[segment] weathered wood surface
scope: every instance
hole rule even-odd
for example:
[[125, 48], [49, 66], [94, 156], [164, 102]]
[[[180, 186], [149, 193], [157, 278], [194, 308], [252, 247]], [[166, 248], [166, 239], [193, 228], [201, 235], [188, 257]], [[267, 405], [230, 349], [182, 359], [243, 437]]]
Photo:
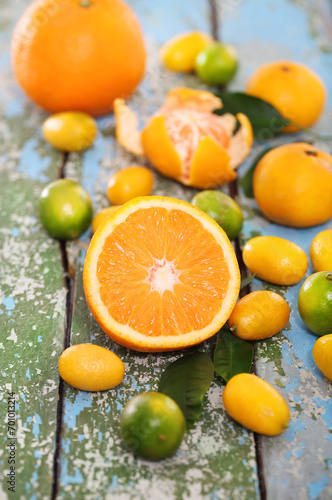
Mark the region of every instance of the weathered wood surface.
[[[20, 499], [24, 500], [32, 498], [50, 499], [52, 487], [54, 450], [55, 446], [59, 376], [57, 369], [58, 358], [63, 348], [63, 340], [66, 292], [64, 283], [59, 243], [49, 238], [41, 228], [38, 217], [36, 201], [44, 185], [57, 177], [63, 156], [46, 145], [41, 136], [40, 127], [45, 115], [23, 96], [14, 81], [9, 64], [9, 39], [19, 11], [23, 11], [27, 2], [16, 1], [14, 5], [1, 1], [1, 15], [0, 60], [1, 65], [0, 172], [0, 309], [1, 339], [0, 343], [1, 361], [0, 396], [0, 456], [1, 468], [0, 498]], [[16, 484], [15, 492], [8, 491], [8, 458], [10, 450], [7, 446], [13, 437], [8, 431], [7, 421], [8, 395], [12, 390], [16, 395], [16, 417], [14, 433], [16, 452], [15, 462]]]
[[[0, 55], [4, 76], [0, 82], [1, 100], [1, 196], [0, 201], [1, 275], [0, 318], [3, 335], [1, 341], [1, 423], [6, 421], [8, 383], [17, 396], [17, 461], [16, 494], [9, 493], [4, 475], [0, 488], [0, 498], [35, 499], [53, 498], [94, 499], [248, 499], [265, 498], [264, 483], [268, 499], [330, 499], [332, 495], [331, 460], [331, 386], [314, 366], [311, 351], [316, 337], [308, 332], [299, 318], [296, 305], [299, 286], [277, 289], [290, 304], [292, 312], [289, 326], [274, 338], [258, 343], [256, 349], [256, 372], [277, 387], [284, 394], [292, 409], [292, 422], [286, 433], [276, 438], [259, 437], [261, 449], [258, 464], [253, 434], [240, 427], [225, 414], [221, 399], [223, 386], [219, 378], [215, 380], [204, 401], [204, 412], [193, 430], [189, 433], [175, 456], [159, 463], [150, 463], [136, 458], [124, 448], [119, 435], [119, 418], [123, 405], [136, 393], [156, 388], [163, 368], [182, 353], [141, 355], [112, 343], [95, 323], [87, 308], [82, 287], [82, 265], [91, 234], [87, 232], [79, 241], [66, 245], [72, 280], [64, 282], [60, 248], [41, 228], [37, 216], [37, 197], [44, 184], [57, 177], [63, 158], [42, 141], [40, 127], [45, 115], [28, 102], [14, 83], [9, 66], [8, 47], [12, 27], [28, 1], [15, 0], [12, 4], [0, 2], [3, 19], [1, 26]], [[328, 2], [296, 2], [289, 0], [221, 0], [215, 2], [221, 24], [221, 38], [238, 48], [242, 67], [231, 88], [242, 89], [248, 76], [255, 67], [269, 60], [289, 58], [307, 63], [322, 76], [330, 93], [332, 88], [330, 23]], [[140, 19], [148, 42], [149, 64], [146, 77], [131, 102], [142, 118], [149, 116], [161, 103], [167, 90], [178, 85], [203, 88], [194, 76], [183, 77], [161, 69], [158, 59], [159, 46], [173, 35], [191, 29], [212, 30], [218, 19], [211, 19], [211, 1], [197, 0], [191, 2], [130, 0]], [[62, 430], [55, 462], [59, 463], [52, 495], [53, 464], [56, 438], [57, 397], [59, 382], [57, 362], [64, 341], [73, 344], [89, 342], [113, 349], [126, 363], [126, 375], [122, 384], [114, 390], [94, 394], [76, 390], [60, 383]], [[93, 148], [82, 155], [70, 155], [65, 168], [65, 176], [81, 181], [91, 194], [96, 210], [108, 205], [105, 193], [106, 183], [112, 173], [137, 160], [115, 144], [113, 116], [99, 120], [100, 133]], [[307, 253], [312, 237], [329, 224], [306, 230], [294, 230], [270, 224], [260, 215], [255, 204], [240, 192], [238, 199], [246, 215], [241, 242], [256, 234], [275, 234], [297, 242]], [[154, 194], [164, 194], [188, 200], [197, 192], [155, 174]], [[64, 329], [66, 283], [75, 301], [71, 328]], [[331, 135], [331, 103], [316, 129]], [[0, 462], [2, 471], [6, 469], [6, 426], [1, 426]], [[211, 353], [215, 338], [199, 347]], [[253, 289], [268, 288], [267, 284], [255, 280]], [[294, 137], [284, 136], [273, 143], [293, 141]], [[240, 170], [240, 176], [250, 164], [248, 160]], [[321, 146], [330, 152], [331, 143]]]

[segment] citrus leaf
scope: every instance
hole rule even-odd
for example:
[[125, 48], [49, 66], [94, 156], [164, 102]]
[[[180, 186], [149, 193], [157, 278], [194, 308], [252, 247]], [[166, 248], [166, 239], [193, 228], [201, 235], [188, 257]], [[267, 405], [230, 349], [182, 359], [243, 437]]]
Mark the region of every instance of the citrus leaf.
[[266, 153], [275, 148], [269, 147], [268, 147], [259, 153], [255, 159], [250, 167], [241, 179], [240, 184], [244, 192], [245, 196], [249, 198], [253, 198], [254, 197], [253, 190], [253, 184], [252, 186], [254, 172], [258, 163]]
[[250, 373], [254, 353], [254, 349], [251, 344], [231, 334], [228, 327], [224, 327], [219, 334], [218, 337], [214, 355], [214, 366], [215, 372], [223, 378], [226, 383], [235, 375], [241, 373]]
[[241, 279], [240, 290], [241, 290], [248, 285], [255, 279], [257, 273], [255, 273], [250, 276], [242, 278]]
[[255, 138], [259, 140], [264, 141], [273, 137], [283, 128], [291, 123], [288, 119], [284, 118], [271, 104], [264, 100], [241, 92], [220, 92], [222, 93], [215, 94], [222, 99], [223, 104], [222, 108], [214, 111], [215, 114], [222, 115], [226, 113], [230, 113], [234, 115], [238, 113], [244, 113], [248, 118], [250, 120]]
[[187, 428], [190, 429], [201, 414], [202, 408], [202, 400], [213, 379], [214, 373], [213, 363], [206, 353], [199, 352], [186, 355], [167, 366], [161, 377], [158, 390], [172, 398], [180, 407], [187, 421]]

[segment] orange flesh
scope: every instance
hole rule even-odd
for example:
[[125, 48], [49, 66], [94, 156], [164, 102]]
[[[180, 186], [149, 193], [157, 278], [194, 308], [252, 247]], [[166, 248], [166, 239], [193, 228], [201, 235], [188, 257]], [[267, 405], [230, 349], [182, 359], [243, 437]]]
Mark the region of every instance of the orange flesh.
[[180, 108], [164, 111], [165, 125], [169, 136], [175, 148], [181, 159], [183, 166], [183, 174], [184, 178], [189, 178], [191, 163], [195, 152], [201, 139], [207, 136], [211, 137], [217, 144], [226, 149], [229, 147], [230, 139], [223, 126], [219, 117], [209, 112], [193, 110], [182, 107]]
[[227, 292], [230, 274], [222, 249], [212, 235], [203, 227], [202, 223], [189, 214], [180, 210], [155, 207], [140, 210], [128, 216], [126, 220], [118, 225], [106, 239], [97, 263], [97, 278], [100, 285], [100, 296], [110, 315], [118, 322], [148, 336], [155, 337], [162, 335], [176, 336], [202, 329], [210, 323], [220, 309]]

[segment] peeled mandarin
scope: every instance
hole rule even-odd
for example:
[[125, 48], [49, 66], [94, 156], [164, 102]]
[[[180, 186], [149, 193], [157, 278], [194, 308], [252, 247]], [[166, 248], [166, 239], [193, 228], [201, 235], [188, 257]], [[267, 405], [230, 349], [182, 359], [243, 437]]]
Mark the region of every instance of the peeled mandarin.
[[238, 301], [228, 321], [229, 326], [233, 334], [242, 339], [247, 340], [262, 340], [276, 334], [285, 327], [289, 320], [290, 312], [287, 302], [278, 294], [271, 291], [257, 291], [248, 294]]
[[332, 229], [328, 229], [323, 231], [322, 231], [315, 236], [311, 243], [309, 256], [312, 264], [316, 272], [332, 270]]
[[259, 236], [251, 239], [246, 243], [243, 249], [243, 260], [245, 264], [252, 273], [256, 273], [257, 277], [271, 283], [284, 286], [293, 285], [299, 282], [304, 276], [308, 266], [308, 260], [304, 251], [296, 244], [286, 239], [273, 236]]
[[112, 214], [120, 205], [115, 205], [113, 206], [107, 207], [99, 211], [93, 219], [91, 225], [93, 234], [95, 233], [98, 227], [104, 219]]
[[274, 387], [254, 374], [242, 373], [231, 378], [226, 385], [223, 394], [223, 403], [228, 414], [235, 420], [242, 425], [256, 433], [272, 436], [282, 433], [288, 426], [290, 419], [290, 410], [285, 400]]
[[315, 342], [314, 347], [312, 352], [315, 363], [324, 375], [332, 381], [332, 332], [331, 334], [325, 335], [321, 337]]
[[88, 391], [100, 391], [110, 389], [120, 384], [123, 379], [125, 369], [124, 364], [117, 355], [105, 348], [96, 345], [88, 344], [78, 344], [70, 347], [64, 350], [61, 355], [59, 361], [59, 372], [61, 377], [70, 385], [78, 389]]

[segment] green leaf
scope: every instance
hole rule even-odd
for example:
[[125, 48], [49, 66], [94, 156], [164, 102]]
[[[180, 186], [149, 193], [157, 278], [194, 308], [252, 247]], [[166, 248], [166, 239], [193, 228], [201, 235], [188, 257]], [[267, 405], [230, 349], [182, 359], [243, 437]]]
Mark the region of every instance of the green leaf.
[[250, 373], [254, 353], [254, 349], [251, 344], [231, 334], [228, 327], [224, 327], [219, 334], [218, 337], [214, 355], [214, 366], [215, 372], [223, 378], [226, 383], [235, 375], [241, 373]]
[[257, 273], [255, 273], [250, 276], [242, 278], [241, 279], [240, 290], [241, 290], [248, 285], [255, 279]]
[[254, 172], [258, 163], [266, 153], [275, 148], [271, 147], [268, 147], [259, 153], [253, 162], [251, 166], [247, 171], [240, 181], [240, 184], [244, 192], [245, 196], [252, 198], [254, 197], [253, 190], [253, 186], [252, 184]]
[[162, 376], [159, 385], [158, 391], [164, 393], [173, 399], [180, 407], [187, 421], [187, 429], [191, 428], [200, 415], [202, 410], [202, 400], [214, 377], [214, 369], [212, 361], [207, 354], [200, 352], [186, 355], [168, 365]]
[[228, 113], [235, 115], [240, 112], [245, 114], [250, 120], [255, 138], [261, 141], [264, 141], [273, 137], [283, 128], [291, 123], [288, 119], [284, 118], [272, 105], [262, 99], [239, 92], [221, 92], [216, 95], [222, 99], [223, 104], [222, 108], [213, 112], [219, 115], [221, 115]]

